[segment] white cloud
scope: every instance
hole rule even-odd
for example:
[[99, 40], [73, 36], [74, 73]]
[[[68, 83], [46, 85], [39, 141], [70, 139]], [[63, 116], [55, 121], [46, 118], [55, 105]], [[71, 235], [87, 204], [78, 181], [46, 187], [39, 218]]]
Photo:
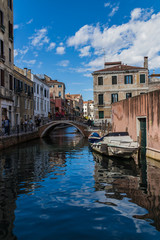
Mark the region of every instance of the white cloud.
[[20, 54], [25, 55], [29, 50], [29, 48], [27, 47], [23, 47], [23, 49], [19, 50], [18, 50]]
[[113, 17], [118, 10], [119, 10], [119, 6], [118, 5], [114, 7], [113, 8], [109, 15], [111, 17]]
[[30, 60], [26, 61], [28, 60], [24, 60], [22, 61], [28, 65], [34, 65], [36, 62], [36, 60]]
[[14, 49], [14, 57], [16, 57], [18, 55], [24, 56], [28, 51], [30, 49], [27, 47], [23, 47], [23, 49]]
[[33, 19], [31, 19], [25, 24], [31, 24], [33, 21]]
[[85, 77], [92, 77], [92, 74], [90, 73], [86, 74], [88, 73], [84, 74]]
[[57, 47], [56, 49], [56, 53], [60, 55], [66, 54], [65, 53], [65, 47]]
[[49, 43], [49, 39], [47, 35], [48, 31], [47, 32], [47, 28], [43, 28], [39, 30], [35, 30], [35, 34], [28, 39], [31, 39], [31, 45], [35, 46], [33, 47], [38, 47], [42, 46], [46, 43]]
[[86, 47], [79, 49], [80, 53], [79, 56], [82, 57], [89, 56], [90, 54], [90, 50], [91, 46], [86, 46]]
[[111, 3], [109, 2], [108, 2], [103, 5], [106, 7], [110, 7]]
[[47, 51], [50, 51], [54, 49], [56, 45], [57, 44], [53, 42], [52, 41], [47, 49]]
[[70, 37], [67, 41], [68, 46], [73, 46], [78, 47], [80, 45], [86, 44], [90, 39], [92, 36], [94, 29], [94, 27], [89, 25], [86, 25], [81, 28], [80, 29], [78, 32], [76, 32], [75, 36]]
[[43, 63], [44, 62], [39, 62], [38, 66], [36, 67], [40, 68], [41, 68], [41, 67]]
[[135, 8], [131, 13], [131, 19], [134, 20], [138, 19], [141, 15], [141, 8]]
[[14, 49], [14, 56], [15, 58], [18, 54], [18, 50], [16, 49]]
[[138, 19], [142, 21], [148, 20], [152, 15], [153, 11], [152, 7], [151, 9], [147, 8], [148, 9], [135, 8], [131, 13], [131, 20], [138, 20]]
[[20, 25], [16, 24], [14, 26], [14, 30], [19, 29]]
[[70, 63], [69, 60], [64, 60], [60, 62], [59, 61], [58, 65], [63, 67], [67, 67], [69, 64]]
[[153, 9], [134, 9], [131, 13], [130, 20], [126, 23], [118, 26], [114, 25], [110, 27], [103, 26], [103, 28], [98, 25], [94, 26], [90, 25], [86, 25], [79, 29], [75, 34], [75, 35], [70, 37], [67, 42], [68, 46], [72, 46], [79, 51], [84, 47], [89, 46], [92, 51], [95, 57], [87, 64], [82, 69], [85, 73], [85, 67], [89, 72], [89, 69], [92, 70], [96, 68], [103, 68], [104, 60], [104, 50], [105, 52], [105, 61], [118, 61], [120, 60], [125, 63], [134, 65], [143, 66], [143, 57], [148, 55], [149, 59], [149, 67], [157, 68], [159, 67], [160, 49], [159, 38], [160, 40], [160, 29], [159, 25], [160, 21], [160, 12], [156, 14], [153, 14]]
[[93, 93], [93, 88], [89, 88], [91, 89], [83, 89], [83, 91], [92, 91]]
[[109, 17], [113, 17], [115, 14], [119, 9], [119, 3], [113, 3], [113, 4], [109, 2], [108, 2], [104, 4], [104, 8], [105, 7], [112, 9], [110, 13], [109, 12]]

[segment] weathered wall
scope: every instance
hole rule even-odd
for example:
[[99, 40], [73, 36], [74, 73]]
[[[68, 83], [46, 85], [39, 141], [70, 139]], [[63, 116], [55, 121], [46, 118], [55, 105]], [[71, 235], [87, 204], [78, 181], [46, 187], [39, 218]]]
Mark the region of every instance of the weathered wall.
[[137, 139], [137, 117], [146, 117], [147, 115], [147, 94], [144, 94], [131, 98], [112, 104], [112, 129], [114, 132], [121, 131], [128, 131], [130, 136], [136, 141]]
[[8, 136], [4, 136], [0, 138], [0, 150], [7, 148], [11, 146], [15, 146], [14, 145], [29, 141], [34, 139], [39, 138], [39, 134], [37, 130], [36, 132], [26, 133], [25, 135], [25, 133], [17, 135]]
[[135, 141], [139, 135], [138, 122], [138, 118], [145, 117], [146, 117], [147, 139], [147, 155], [156, 159], [160, 159], [160, 90], [155, 91], [145, 94], [141, 95], [115, 103], [112, 106], [112, 117], [113, 125], [112, 129], [114, 132], [121, 131], [128, 131], [130, 136], [131, 136]]

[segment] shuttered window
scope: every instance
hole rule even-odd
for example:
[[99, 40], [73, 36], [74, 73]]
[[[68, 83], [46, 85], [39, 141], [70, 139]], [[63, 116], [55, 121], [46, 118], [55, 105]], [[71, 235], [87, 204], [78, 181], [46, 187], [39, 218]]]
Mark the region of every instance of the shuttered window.
[[0, 57], [2, 58], [4, 55], [4, 44], [2, 40], [0, 40]]
[[3, 13], [0, 9], [0, 26], [3, 26]]
[[140, 74], [140, 83], [145, 83], [145, 74]]
[[98, 85], [103, 85], [103, 77], [98, 77]]
[[10, 20], [8, 23], [9, 35], [9, 39], [13, 40], [13, 24], [10, 23]]
[[99, 111], [99, 119], [103, 119], [104, 117], [104, 111]]
[[4, 70], [1, 69], [0, 72], [0, 80], [1, 86], [5, 87], [3, 86], [5, 86], [5, 82], [4, 79], [5, 81], [4, 76]]
[[131, 75], [126, 75], [125, 78], [125, 84], [133, 84], [133, 76]]
[[13, 90], [13, 80], [12, 75], [9, 75], [9, 89], [12, 90]]
[[99, 105], [103, 105], [103, 94], [99, 94], [98, 97], [98, 103]]

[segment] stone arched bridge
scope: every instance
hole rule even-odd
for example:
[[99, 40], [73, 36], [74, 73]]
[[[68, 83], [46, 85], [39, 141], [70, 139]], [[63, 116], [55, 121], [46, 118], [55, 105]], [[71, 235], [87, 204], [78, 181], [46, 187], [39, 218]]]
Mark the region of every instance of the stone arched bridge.
[[88, 130], [88, 126], [87, 125], [76, 121], [68, 120], [55, 120], [50, 122], [45, 125], [40, 126], [38, 132], [39, 130], [39, 135], [41, 138], [47, 136], [49, 132], [53, 129], [58, 125], [63, 124], [67, 124], [71, 126], [73, 126], [80, 131], [83, 136], [84, 137], [88, 137], [90, 133]]

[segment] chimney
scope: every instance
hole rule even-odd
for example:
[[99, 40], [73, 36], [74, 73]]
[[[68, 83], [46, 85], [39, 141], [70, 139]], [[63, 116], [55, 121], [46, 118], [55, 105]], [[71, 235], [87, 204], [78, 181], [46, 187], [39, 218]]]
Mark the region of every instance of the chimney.
[[144, 68], [148, 69], [148, 57], [146, 55], [144, 58]]
[[24, 76], [28, 77], [27, 76], [27, 70], [29, 69], [25, 68], [24, 69]]

